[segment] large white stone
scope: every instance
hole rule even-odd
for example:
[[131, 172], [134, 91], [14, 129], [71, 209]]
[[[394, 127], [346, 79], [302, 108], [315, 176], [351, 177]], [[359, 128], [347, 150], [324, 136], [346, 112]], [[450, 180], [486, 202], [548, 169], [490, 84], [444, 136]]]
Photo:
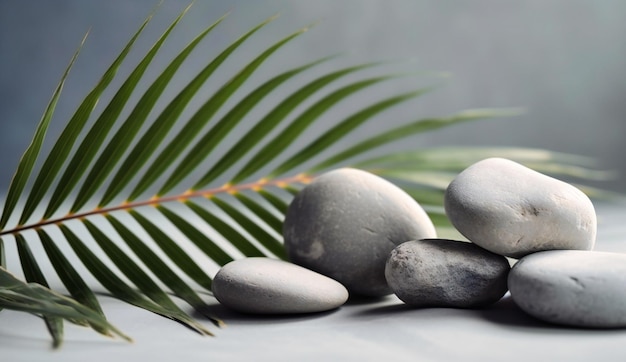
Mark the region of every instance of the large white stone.
[[523, 310], [534, 317], [548, 322], [574, 326], [604, 328], [609, 327], [626, 327], [626, 254], [588, 251], [559, 250], [540, 252], [526, 256], [517, 262], [509, 273], [508, 283], [511, 295], [515, 303]]
[[393, 250], [387, 262], [385, 273], [388, 283], [396, 295], [407, 304], [419, 307], [454, 307], [467, 308], [484, 306], [498, 301], [507, 291], [507, 277], [510, 267], [508, 260], [503, 256], [492, 253], [471, 243], [444, 239], [427, 239], [403, 243]]
[[212, 290], [215, 297], [222, 305], [240, 312], [263, 314], [285, 314], [319, 312], [337, 308], [346, 302], [348, 296], [348, 292], [345, 287], [336, 281], [325, 276], [307, 269], [284, 261], [267, 258], [256, 257], [236, 260], [225, 265], [219, 270], [213, 281]]
[[536, 251], [559, 249], [591, 250], [595, 242], [597, 222], [594, 207], [590, 200], [582, 191], [567, 183], [537, 172], [515, 162], [500, 158], [490, 158], [476, 163], [463, 171], [450, 183], [446, 191], [444, 205], [449, 219], [459, 232], [476, 244], [498, 254], [518, 258]]
[[294, 198], [287, 211], [283, 229], [286, 250], [290, 261], [328, 276], [339, 281], [346, 286], [351, 293], [366, 296], [380, 296], [392, 293], [386, 282], [384, 274], [385, 264], [391, 250], [401, 243], [411, 240], [436, 237], [436, 231], [428, 215], [416, 201], [395, 185], [373, 174], [356, 169], [344, 168], [329, 172], [318, 177], [308, 185]]

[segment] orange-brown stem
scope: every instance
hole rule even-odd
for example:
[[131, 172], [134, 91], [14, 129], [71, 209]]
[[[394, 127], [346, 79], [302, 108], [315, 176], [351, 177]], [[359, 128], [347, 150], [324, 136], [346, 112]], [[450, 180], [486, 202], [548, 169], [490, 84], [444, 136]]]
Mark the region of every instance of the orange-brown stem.
[[130, 202], [126, 201], [116, 206], [98, 208], [88, 211], [66, 215], [58, 218], [43, 220], [37, 223], [19, 226], [9, 230], [0, 231], [0, 236], [11, 234], [16, 234], [26, 230], [35, 229], [54, 224], [60, 224], [72, 220], [85, 218], [94, 215], [105, 215], [115, 211], [132, 209], [144, 206], [153, 206], [174, 201], [183, 202], [189, 199], [203, 197], [208, 198], [217, 194], [224, 193], [236, 193], [245, 190], [257, 190], [269, 186], [276, 186], [282, 188], [294, 183], [307, 183], [311, 181], [312, 176], [307, 174], [301, 174], [294, 176], [285, 178], [268, 180], [264, 179], [250, 183], [236, 185], [226, 184], [220, 187], [203, 190], [189, 190], [181, 194], [168, 196], [155, 196], [147, 200], [142, 201]]

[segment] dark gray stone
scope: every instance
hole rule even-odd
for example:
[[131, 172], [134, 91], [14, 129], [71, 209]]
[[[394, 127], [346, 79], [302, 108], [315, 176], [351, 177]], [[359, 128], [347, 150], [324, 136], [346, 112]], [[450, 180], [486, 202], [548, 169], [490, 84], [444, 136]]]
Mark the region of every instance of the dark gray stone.
[[470, 308], [491, 304], [499, 300], [507, 292], [507, 277], [510, 267], [508, 260], [503, 256], [492, 253], [468, 242], [440, 239], [426, 239], [403, 243], [393, 250], [386, 264], [385, 275], [390, 287], [399, 298], [407, 304], [418, 307], [449, 307]]
[[385, 263], [390, 252], [397, 245], [409, 240], [436, 237], [436, 231], [427, 214], [416, 201], [395, 185], [373, 174], [360, 170], [345, 168], [332, 171], [320, 176], [308, 185], [294, 198], [287, 211], [283, 229], [286, 250], [290, 261], [321, 273], [341, 282], [352, 293], [365, 296], [380, 296], [392, 293], [388, 286], [384, 276]]
[[476, 244], [497, 254], [518, 258], [531, 253], [544, 250], [565, 249], [592, 250], [595, 241], [597, 224], [595, 210], [589, 198], [580, 190], [569, 184], [538, 172], [512, 161], [499, 158], [490, 158], [474, 164], [463, 171], [449, 184], [445, 194], [445, 208], [447, 216], [460, 233]]
[[348, 297], [348, 292], [345, 287], [336, 281], [325, 276], [307, 269], [284, 261], [266, 258], [245, 258], [228, 263], [219, 270], [213, 281], [212, 290], [215, 297], [222, 305], [240, 312], [262, 314], [286, 314], [320, 312], [337, 308], [345, 303]]
[[568, 250], [540, 252], [526, 256], [517, 262], [510, 272], [508, 281], [511, 294], [514, 301], [522, 310], [539, 319], [552, 323], [582, 327], [607, 328], [626, 327], [626, 254], [603, 252]]

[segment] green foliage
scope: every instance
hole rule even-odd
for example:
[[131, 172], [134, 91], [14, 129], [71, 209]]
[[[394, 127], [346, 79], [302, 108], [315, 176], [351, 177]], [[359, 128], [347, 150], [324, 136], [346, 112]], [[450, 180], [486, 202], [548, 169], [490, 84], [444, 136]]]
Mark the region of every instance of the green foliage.
[[[301, 137], [325, 115], [329, 116], [349, 98], [356, 99], [361, 92], [402, 76], [397, 74], [361, 75], [381, 64], [360, 64], [324, 73], [315, 70], [317, 65], [333, 60], [328, 57], [285, 71], [254, 87], [248, 81], [273, 54], [308, 29], [302, 28], [271, 45], [252, 60], [211, 95], [198, 92], [247, 41], [275, 19], [270, 18], [248, 31], [209, 62], [181, 91], [168, 100], [162, 97], [183, 63], [203, 40], [211, 36], [225, 16], [206, 28], [174, 57], [161, 73], [139, 94], [145, 72], [188, 8], [175, 19], [125, 79], [99, 114], [92, 114], [104, 91], [109, 90], [118, 70], [150, 19], [145, 21], [77, 109], [43, 161], [38, 158], [60, 94], [78, 51], [61, 79], [11, 182], [0, 221], [0, 308], [20, 310], [42, 316], [57, 347], [63, 339], [63, 321], [88, 326], [103, 334], [127, 338], [107, 321], [93, 289], [80, 275], [86, 269], [111, 296], [178, 322], [205, 336], [212, 333], [175, 303], [174, 295], [202, 314], [208, 310], [204, 295], [210, 294], [211, 278], [207, 261], [216, 268], [238, 257], [253, 256], [286, 257], [281, 238], [282, 220], [292, 196], [318, 173], [336, 167], [352, 165], [398, 181], [429, 213], [441, 231], [449, 227], [442, 209], [443, 191], [454, 174], [475, 161], [492, 155], [515, 159], [547, 172], [586, 178], [604, 176], [588, 170], [580, 159], [539, 150], [496, 148], [469, 149], [465, 148], [415, 149], [367, 158], [368, 151], [421, 133], [467, 121], [512, 115], [516, 111], [484, 110], [465, 111], [445, 117], [413, 120], [349, 144], [341, 143], [361, 125], [400, 103], [412, 101], [431, 89], [423, 88], [388, 96], [358, 109], [317, 137]], [[15, 243], [25, 281], [20, 281], [6, 270], [6, 243]], [[299, 75], [309, 73], [314, 78], [272, 105], [270, 96], [286, 84], [299, 82]], [[49, 272], [39, 265], [47, 258], [71, 298], [48, 289]], [[194, 99], [202, 104], [188, 119], [182, 115]], [[40, 243], [46, 255], [36, 255], [30, 246]], [[150, 118], [158, 102], [166, 105], [158, 115]], [[257, 106], [263, 102], [271, 110], [262, 115]], [[223, 112], [219, 111], [237, 97], [241, 100]], [[322, 156], [331, 146], [339, 149], [331, 156]], [[70, 250], [81, 263], [74, 263], [65, 250]], [[215, 185], [220, 178], [229, 178], [226, 183]], [[250, 180], [259, 172], [266, 177]], [[139, 101], [129, 105], [134, 94]], [[220, 321], [208, 316], [218, 326]], [[313, 166], [301, 169], [311, 161]]]

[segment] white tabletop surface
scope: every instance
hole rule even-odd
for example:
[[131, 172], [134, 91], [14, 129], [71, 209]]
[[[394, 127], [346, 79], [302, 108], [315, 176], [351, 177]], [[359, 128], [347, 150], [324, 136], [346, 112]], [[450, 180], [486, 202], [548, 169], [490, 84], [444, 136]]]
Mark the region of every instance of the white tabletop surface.
[[[351, 301], [340, 309], [326, 313], [286, 317], [259, 317], [242, 315], [227, 311], [213, 300], [209, 300], [214, 313], [228, 324], [227, 328], [217, 329], [210, 322], [201, 320], [217, 337], [203, 337], [175, 323], [108, 297], [101, 297], [102, 306], [110, 321], [134, 339], [134, 343], [105, 338], [88, 329], [66, 323], [65, 342], [60, 350], [51, 350], [49, 336], [40, 318], [26, 314], [5, 310], [0, 313], [0, 361], [8, 361], [175, 361], [445, 361], [449, 360], [474, 361], [626, 361], [626, 329], [608, 330], [593, 330], [552, 326], [532, 319], [519, 310], [507, 295], [499, 302], [488, 308], [473, 310], [435, 308], [411, 309], [404, 307], [398, 299], [392, 296], [375, 301]], [[626, 253], [626, 203], [597, 205], [599, 228], [596, 250]]]

